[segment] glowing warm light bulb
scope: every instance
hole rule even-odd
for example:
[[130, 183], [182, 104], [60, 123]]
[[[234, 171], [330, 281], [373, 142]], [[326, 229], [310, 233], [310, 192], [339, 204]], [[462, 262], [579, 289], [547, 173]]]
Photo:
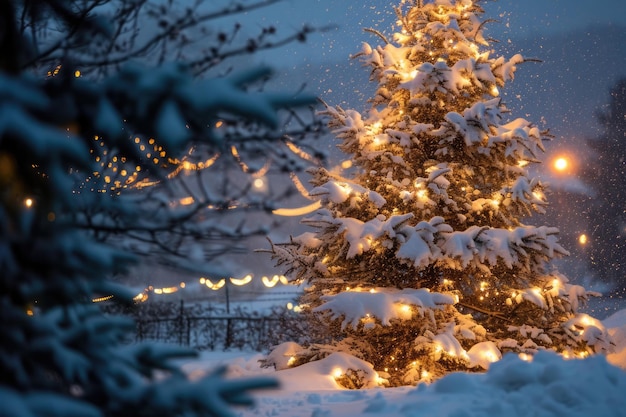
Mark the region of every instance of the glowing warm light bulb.
[[333, 377], [335, 378], [339, 378], [341, 377], [343, 373], [341, 369], [339, 368], [335, 368], [332, 372]]
[[258, 190], [263, 190], [266, 184], [266, 183], [264, 178], [256, 178], [253, 182], [253, 186]]
[[266, 287], [271, 288], [275, 286], [279, 281], [279, 279], [278, 275], [274, 275], [271, 279], [266, 276], [263, 276], [262, 278], [262, 282]]
[[587, 315], [583, 315], [580, 320], [583, 325], [588, 326], [592, 326], [597, 325], [596, 320], [591, 317]]
[[582, 245], [586, 245], [588, 242], [588, 238], [586, 234], [581, 234], [578, 239], [579, 243]]
[[569, 165], [569, 163], [567, 159], [563, 157], [558, 157], [554, 162], [554, 167], [557, 171], [561, 171], [561, 172], [567, 169]]
[[24, 203], [27, 208], [28, 208], [32, 207], [33, 203], [33, 200], [30, 198], [26, 198], [28, 199], [25, 199]]
[[238, 286], [242, 286], [247, 284], [251, 282], [252, 278], [252, 276], [250, 273], [243, 278], [239, 279], [230, 277], [230, 281], [231, 283]]
[[180, 199], [179, 202], [180, 205], [189, 205], [193, 204], [195, 200], [194, 199], [192, 196], [188, 196]]

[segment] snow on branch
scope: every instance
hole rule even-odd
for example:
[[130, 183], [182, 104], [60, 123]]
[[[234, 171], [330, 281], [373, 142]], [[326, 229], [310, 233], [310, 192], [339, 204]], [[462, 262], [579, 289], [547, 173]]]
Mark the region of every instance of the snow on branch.
[[329, 311], [333, 319], [343, 318], [342, 327], [351, 326], [356, 328], [361, 320], [373, 317], [380, 320], [383, 325], [388, 326], [393, 319], [410, 320], [413, 316], [413, 308], [423, 317], [425, 309], [442, 309], [447, 305], [452, 305], [456, 302], [453, 296], [441, 293], [431, 292], [427, 289], [406, 289], [400, 290], [388, 288], [375, 288], [366, 292], [360, 291], [348, 291], [321, 297], [324, 303], [313, 310], [317, 312]]

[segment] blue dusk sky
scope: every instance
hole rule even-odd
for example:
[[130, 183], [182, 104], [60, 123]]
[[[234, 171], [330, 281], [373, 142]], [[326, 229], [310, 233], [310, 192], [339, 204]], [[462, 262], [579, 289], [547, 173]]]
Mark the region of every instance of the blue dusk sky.
[[[268, 56], [274, 65], [289, 65], [303, 62], [330, 61], [341, 60], [358, 50], [362, 41], [376, 42], [371, 36], [362, 32], [364, 28], [373, 27], [385, 33], [392, 33], [395, 19], [393, 9], [397, 4], [398, 0], [361, 0], [357, 1], [339, 0], [286, 0], [273, 6], [250, 13], [241, 19], [252, 33], [255, 28], [268, 24], [274, 24], [281, 31], [298, 28], [305, 22], [318, 27], [335, 23], [339, 28], [323, 34], [312, 35], [306, 45], [293, 46]], [[492, 24], [488, 31], [492, 36], [503, 41], [541, 34], [548, 36], [599, 25], [609, 25], [613, 26], [626, 25], [626, 0], [500, 0], [483, 2], [487, 17], [497, 19], [498, 23]]]

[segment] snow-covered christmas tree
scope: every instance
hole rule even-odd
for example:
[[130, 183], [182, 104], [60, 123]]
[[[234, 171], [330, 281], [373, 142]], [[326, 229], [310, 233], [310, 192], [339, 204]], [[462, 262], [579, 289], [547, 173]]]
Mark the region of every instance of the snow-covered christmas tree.
[[[529, 356], [541, 349], [552, 349], [567, 356], [583, 356], [610, 349], [608, 337], [599, 321], [576, 311], [590, 293], [549, 267], [551, 259], [568, 253], [558, 243], [556, 227], [523, 225], [523, 216], [543, 212], [547, 204], [544, 187], [527, 169], [538, 161], [548, 135], [527, 120], [511, 117], [499, 92], [513, 78], [517, 65], [525, 61], [522, 56], [494, 57], [484, 33], [483, 9], [476, 0], [403, 0], [396, 10], [399, 30], [390, 40], [373, 29], [383, 44], [374, 48], [366, 43], [358, 55], [371, 69], [371, 80], [378, 85], [369, 110], [365, 113], [328, 106], [325, 112], [341, 149], [354, 163], [355, 173], [348, 179], [320, 167], [312, 171], [313, 194], [321, 200], [322, 208], [303, 222], [315, 230], [293, 238], [288, 243], [272, 243], [272, 255], [295, 283], [308, 283], [300, 305], [310, 325], [302, 347], [291, 351], [287, 364], [292, 367], [337, 352], [347, 352], [372, 364], [381, 377], [393, 386], [432, 380], [450, 371], [485, 368], [507, 351]], [[359, 369], [345, 377], [358, 387]]]

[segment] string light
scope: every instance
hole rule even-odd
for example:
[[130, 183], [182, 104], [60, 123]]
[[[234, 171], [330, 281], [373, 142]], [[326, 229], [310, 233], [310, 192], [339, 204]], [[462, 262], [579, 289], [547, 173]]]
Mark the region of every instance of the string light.
[[179, 199], [178, 203], [181, 205], [186, 206], [184, 205], [189, 205], [193, 204], [195, 200], [194, 199], [192, 196], [187, 196], [189, 197], [186, 197]]
[[258, 191], [263, 191], [267, 190], [267, 180], [264, 178], [255, 178], [253, 182], [253, 187]]
[[113, 295], [107, 295], [109, 296], [98, 297], [100, 298], [95, 298], [91, 301], [95, 303], [102, 302], [109, 300], [113, 298]]
[[[145, 302], [149, 298], [148, 294], [151, 293], [158, 295], [164, 295], [178, 293], [181, 289], [185, 289], [189, 286], [185, 282], [181, 282], [178, 286], [165, 287], [161, 288], [156, 288], [150, 285], [143, 291], [132, 298], [136, 302]], [[280, 283], [284, 285], [289, 285], [288, 279], [283, 275], [275, 275], [271, 278], [264, 276], [261, 277], [261, 281], [266, 288], [271, 288]], [[226, 279], [221, 279], [215, 283], [209, 279], [201, 276], [198, 281], [201, 285], [216, 291], [222, 288], [227, 284]], [[250, 284], [254, 278], [253, 274], [248, 274], [242, 278], [237, 278], [231, 277], [227, 280], [234, 285], [238, 286], [242, 286]], [[93, 299], [95, 303], [110, 300], [113, 296], [110, 295]], [[295, 312], [301, 312], [301, 307], [291, 305]]]
[[219, 280], [218, 282], [214, 284], [211, 280], [207, 279], [205, 279], [205, 285], [209, 288], [213, 290], [218, 290], [222, 288], [226, 283], [226, 280], [224, 279]]
[[251, 282], [252, 278], [252, 276], [250, 273], [243, 278], [239, 279], [233, 278], [231, 276], [230, 281], [231, 283], [237, 286], [242, 286], [247, 284]]

